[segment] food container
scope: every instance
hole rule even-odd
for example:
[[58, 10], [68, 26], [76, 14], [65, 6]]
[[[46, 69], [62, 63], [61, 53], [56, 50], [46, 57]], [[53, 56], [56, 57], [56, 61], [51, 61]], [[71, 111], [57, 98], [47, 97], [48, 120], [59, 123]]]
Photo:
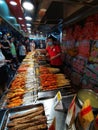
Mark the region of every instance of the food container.
[[[39, 127], [42, 127], [43, 123], [46, 126], [46, 129], [44, 126], [42, 130], [47, 130], [47, 121], [45, 114], [45, 110], [43, 104], [41, 103], [38, 104], [25, 106], [9, 109], [7, 110], [3, 119], [2, 123], [1, 128], [0, 130], [4, 130], [13, 129], [16, 127], [20, 127], [17, 129], [21, 130], [24, 129], [24, 130], [29, 128], [27, 127], [33, 127], [31, 126], [35, 127], [34, 126], [38, 127], [39, 124]], [[36, 109], [36, 113], [35, 111]], [[18, 118], [17, 116], [18, 114]], [[38, 119], [40, 118], [40, 120]], [[23, 115], [24, 114], [26, 115]], [[39, 116], [40, 114], [40, 117]], [[43, 122], [42, 121], [43, 119]]]
[[[1, 128], [1, 125], [2, 125], [4, 119], [4, 117], [6, 113], [6, 109], [3, 110], [0, 110], [0, 128]], [[1, 130], [1, 129], [0, 129]]]
[[85, 100], [88, 99], [90, 100], [92, 108], [97, 110], [98, 108], [98, 96], [93, 90], [89, 89], [82, 89], [78, 91], [77, 96], [78, 100], [80, 105], [82, 106]]

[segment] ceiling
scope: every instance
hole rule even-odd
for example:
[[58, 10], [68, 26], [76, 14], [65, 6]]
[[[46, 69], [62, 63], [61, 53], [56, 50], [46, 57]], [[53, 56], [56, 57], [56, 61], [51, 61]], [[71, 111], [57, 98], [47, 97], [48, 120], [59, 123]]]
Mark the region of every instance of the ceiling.
[[[5, 2], [6, 6], [3, 7], [0, 1], [0, 7], [2, 7], [0, 10], [0, 16], [4, 18], [7, 21], [13, 25], [13, 21], [9, 20], [8, 19], [6, 16], [15, 16], [14, 25], [16, 21], [17, 26], [16, 30], [21, 31], [21, 29], [23, 34], [23, 31], [25, 35], [31, 35], [37, 32], [40, 32], [44, 34], [50, 33], [53, 31], [59, 32], [62, 27], [67, 26], [81, 20], [82, 19], [93, 13], [94, 13], [98, 12], [98, 0], [31, 0], [35, 7], [33, 11], [28, 11], [23, 8], [22, 5], [23, 0], [12, 0], [15, 1], [17, 4], [17, 6], [12, 6], [10, 3], [11, 0], [0, 0], [1, 1]], [[27, 22], [25, 19], [25, 15], [26, 15], [28, 14], [32, 17], [31, 26], [31, 33], [28, 32], [27, 26]], [[21, 21], [19, 18], [20, 16], [22, 19]], [[9, 14], [4, 12], [8, 12], [9, 10]], [[4, 9], [3, 14], [2, 11]], [[7, 10], [8, 7], [8, 11]]]

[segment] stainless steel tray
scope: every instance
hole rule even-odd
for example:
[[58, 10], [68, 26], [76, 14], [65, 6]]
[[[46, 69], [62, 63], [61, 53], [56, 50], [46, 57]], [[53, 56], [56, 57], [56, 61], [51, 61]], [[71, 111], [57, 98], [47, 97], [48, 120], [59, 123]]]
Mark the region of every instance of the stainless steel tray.
[[38, 100], [50, 98], [52, 98], [56, 95], [58, 91], [60, 91], [62, 96], [67, 96], [68, 95], [75, 94], [77, 92], [71, 87], [66, 87], [68, 88], [64, 87], [66, 88], [61, 88], [53, 90], [45, 91], [39, 91], [38, 94]]
[[70, 104], [74, 96], [74, 94], [70, 95], [64, 96], [62, 98], [63, 110], [55, 110], [54, 107], [54, 102], [55, 104], [54, 98], [47, 99], [41, 100], [36, 101], [39, 103], [41, 103], [39, 102], [43, 103], [46, 110], [45, 112], [47, 116], [47, 121], [48, 125], [50, 125], [54, 117], [56, 118], [56, 126], [55, 130], [67, 130], [65, 122], [67, 111]]
[[44, 92], [57, 90], [65, 88], [68, 89], [66, 88], [71, 88], [71, 85], [63, 85], [65, 86], [61, 86], [54, 89], [47, 90], [41, 89], [41, 85], [40, 87], [40, 91]]
[[6, 113], [6, 109], [4, 110], [0, 110], [0, 129], [2, 124], [3, 123], [4, 117]]
[[7, 97], [5, 93], [4, 93], [0, 100], [0, 109], [3, 109], [7, 102]]
[[[14, 115], [15, 114], [22, 114], [29, 111], [30, 110], [34, 109], [34, 108], [42, 106], [43, 107], [45, 106], [41, 103], [37, 103], [39, 104], [25, 106], [13, 108], [12, 109], [8, 109], [6, 112], [1, 125], [1, 129], [0, 130], [9, 130], [9, 127], [8, 129], [7, 125], [10, 121], [10, 117]], [[45, 115], [45, 108], [44, 111], [43, 115]], [[44, 129], [42, 130], [46, 130], [48, 129]], [[47, 123], [47, 122], [46, 121], [46, 123]]]

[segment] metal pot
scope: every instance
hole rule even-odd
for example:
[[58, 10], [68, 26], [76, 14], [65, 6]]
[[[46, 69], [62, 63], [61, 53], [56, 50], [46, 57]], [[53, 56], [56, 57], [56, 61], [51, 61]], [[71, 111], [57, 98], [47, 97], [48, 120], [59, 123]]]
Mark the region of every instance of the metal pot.
[[90, 99], [91, 105], [93, 109], [93, 111], [97, 112], [96, 111], [98, 112], [98, 94], [96, 94], [93, 90], [89, 89], [82, 89], [78, 91], [77, 96], [78, 102], [81, 107], [82, 107], [83, 104], [86, 99]]

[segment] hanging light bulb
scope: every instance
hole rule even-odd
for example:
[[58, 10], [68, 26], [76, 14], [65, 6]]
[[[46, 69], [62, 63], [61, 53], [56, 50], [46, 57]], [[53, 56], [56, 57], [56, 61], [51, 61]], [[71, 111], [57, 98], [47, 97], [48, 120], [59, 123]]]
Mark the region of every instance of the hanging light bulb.
[[23, 6], [26, 10], [33, 10], [34, 8], [34, 7], [33, 3], [28, 0], [25, 1], [24, 0], [22, 4]]
[[10, 1], [10, 4], [14, 6], [16, 6], [18, 4], [14, 1]]
[[26, 16], [25, 19], [29, 21], [33, 20], [32, 19], [30, 16]]
[[32, 25], [28, 23], [26, 25], [29, 27]]

